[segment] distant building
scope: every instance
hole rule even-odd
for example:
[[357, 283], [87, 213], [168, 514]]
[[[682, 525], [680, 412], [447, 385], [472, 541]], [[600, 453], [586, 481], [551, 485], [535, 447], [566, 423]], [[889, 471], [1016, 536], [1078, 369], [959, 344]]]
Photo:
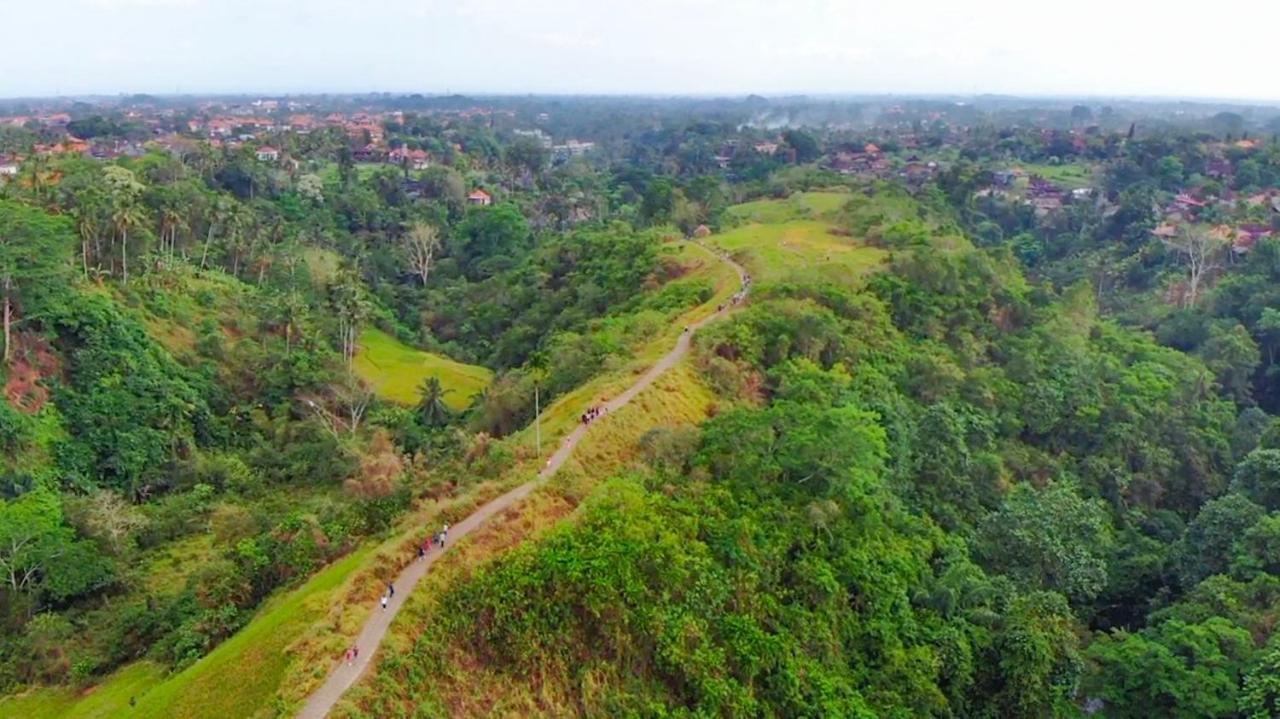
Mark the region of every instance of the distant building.
[[269, 146], [262, 146], [257, 149], [256, 156], [259, 161], [266, 162], [277, 162], [280, 156], [280, 152], [276, 148]]
[[403, 146], [394, 149], [389, 152], [387, 156], [388, 162], [407, 166], [415, 170], [422, 170], [430, 167], [430, 155], [426, 151], [419, 149], [411, 150]]
[[489, 206], [492, 201], [491, 195], [482, 189], [478, 188], [471, 192], [467, 197], [468, 204], [478, 206]]
[[524, 130], [526, 129], [517, 129], [512, 132], [517, 136], [527, 138], [535, 141], [545, 149], [552, 149], [552, 138], [540, 129]]
[[563, 161], [573, 157], [577, 157], [585, 154], [594, 148], [595, 143], [570, 139], [564, 144], [552, 146], [552, 156], [555, 161]]
[[1272, 236], [1273, 232], [1270, 226], [1258, 224], [1242, 224], [1235, 229], [1232, 245], [1233, 251], [1238, 254], [1244, 254], [1252, 250], [1259, 240]]
[[4, 161], [0, 161], [0, 177], [14, 177], [18, 175], [19, 171], [19, 166], [16, 162]]
[[777, 151], [779, 146], [778, 143], [770, 141], [764, 141], [755, 143], [754, 148], [757, 153], [770, 156], [774, 155]]

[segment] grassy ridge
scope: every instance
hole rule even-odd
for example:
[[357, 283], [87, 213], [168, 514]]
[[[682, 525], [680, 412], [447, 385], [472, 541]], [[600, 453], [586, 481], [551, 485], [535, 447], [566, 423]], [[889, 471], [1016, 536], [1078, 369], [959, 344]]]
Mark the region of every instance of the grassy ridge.
[[246, 627], [186, 670], [165, 678], [163, 667], [144, 660], [124, 667], [82, 694], [67, 688], [42, 688], [0, 700], [0, 717], [95, 719], [99, 717], [127, 716], [139, 719], [167, 719], [171, 717], [207, 717], [221, 719], [275, 715], [273, 698], [291, 659], [291, 645], [326, 609], [326, 599], [367, 555], [368, 548], [357, 551], [328, 567], [298, 589], [285, 593], [270, 603]]
[[786, 200], [760, 200], [735, 206], [726, 211], [730, 217], [744, 224], [708, 238], [707, 243], [734, 254], [760, 281], [814, 280], [843, 282], [854, 281], [879, 265], [886, 255], [882, 249], [866, 246], [854, 238], [838, 234], [833, 224], [836, 214], [852, 197], [849, 193], [833, 192], [797, 193]]
[[[407, 603], [390, 630], [378, 667], [353, 689], [335, 709], [335, 717], [385, 716], [416, 710], [427, 715], [563, 716], [583, 713], [582, 698], [593, 693], [591, 686], [573, 686], [553, 680], [563, 668], [547, 666], [541, 680], [527, 682], [490, 668], [457, 637], [442, 637], [437, 598], [487, 562], [498, 561], [505, 551], [542, 534], [565, 518], [605, 480], [637, 462], [640, 439], [652, 429], [698, 426], [717, 410], [720, 400], [688, 361], [673, 368], [631, 403], [595, 425], [556, 478], [498, 523], [485, 527], [439, 565]], [[786, 200], [765, 200], [731, 208], [730, 213], [747, 224], [707, 239], [705, 244], [732, 252], [760, 280], [800, 279], [850, 281], [876, 268], [886, 253], [831, 232], [837, 213], [851, 196], [841, 193], [805, 193]], [[646, 363], [637, 363], [629, 372], [598, 378], [552, 407], [544, 416], [544, 437], [574, 423], [575, 417], [560, 414], [593, 399], [612, 396]], [[718, 263], [728, 274], [718, 279], [716, 296], [700, 310], [723, 301], [738, 288], [732, 271]], [[422, 679], [415, 651], [437, 656], [430, 678]], [[592, 676], [597, 684], [623, 681], [620, 677]], [[649, 345], [656, 350], [672, 337]], [[690, 253], [705, 252], [695, 246]]]
[[[402, 545], [421, 534], [423, 526], [435, 526], [443, 514], [456, 521], [501, 492], [532, 477], [542, 463], [532, 455], [532, 429], [508, 439], [524, 460], [496, 480], [475, 485], [463, 496], [448, 502], [427, 502], [398, 523], [398, 532], [385, 541], [369, 545], [323, 570], [304, 585], [269, 602], [247, 626], [193, 666], [151, 687], [127, 716], [225, 719], [285, 714], [322, 681], [332, 661], [357, 633], [386, 577], [391, 576], [407, 554]], [[595, 479], [624, 466], [634, 452], [636, 439], [651, 427], [700, 422], [711, 409], [712, 396], [687, 367], [677, 367], [623, 410], [610, 416], [608, 424], [594, 427], [589, 438], [558, 475], [552, 491], [537, 492], [529, 501], [528, 518], [496, 522], [456, 551], [460, 564], [469, 556], [484, 558], [568, 514], [579, 497], [585, 496]], [[683, 243], [669, 247], [687, 269], [680, 281], [710, 280], [716, 292], [709, 301], [671, 318], [665, 329], [634, 350], [636, 359], [557, 399], [543, 412], [543, 449], [549, 448], [576, 425], [578, 415], [593, 398], [617, 394], [673, 345], [683, 326], [705, 317], [737, 290], [736, 273], [705, 248]], [[77, 717], [85, 700], [68, 691], [50, 689], [30, 692], [9, 705], [0, 705], [0, 716]], [[141, 669], [135, 663], [95, 687], [94, 694], [129, 697], [139, 692], [126, 689], [124, 678]], [[415, 362], [429, 353], [416, 351], [375, 330], [373, 347], [408, 353]], [[414, 595], [435, 593], [432, 586], [425, 585]], [[386, 367], [378, 367], [379, 376], [393, 377]], [[482, 370], [440, 358], [463, 369]], [[390, 341], [380, 346], [378, 334]], [[47, 713], [34, 713], [48, 704]], [[414, 389], [418, 383], [400, 383]]]
[[456, 582], [465, 581], [475, 569], [525, 541], [534, 540], [568, 516], [602, 482], [637, 461], [640, 439], [652, 429], [688, 427], [703, 423], [715, 409], [718, 399], [687, 361], [672, 368], [632, 402], [591, 427], [585, 439], [554, 479], [500, 519], [479, 529], [435, 566], [405, 603], [385, 639], [377, 668], [351, 689], [330, 715], [336, 718], [395, 716], [417, 705], [420, 716], [558, 716], [574, 714], [575, 698], [566, 694], [530, 694], [528, 686], [500, 672], [487, 670], [481, 658], [469, 655], [460, 647], [450, 647], [440, 673], [420, 682], [412, 673], [414, 648], [424, 632], [433, 630], [438, 597]]
[[455, 410], [465, 409], [471, 402], [472, 397], [488, 386], [493, 376], [491, 371], [483, 367], [461, 363], [440, 355], [423, 351], [406, 345], [379, 329], [366, 329], [360, 337], [360, 349], [355, 358], [355, 372], [372, 386], [380, 397], [410, 406], [418, 402], [423, 381], [432, 376], [438, 377], [446, 391], [445, 402]]

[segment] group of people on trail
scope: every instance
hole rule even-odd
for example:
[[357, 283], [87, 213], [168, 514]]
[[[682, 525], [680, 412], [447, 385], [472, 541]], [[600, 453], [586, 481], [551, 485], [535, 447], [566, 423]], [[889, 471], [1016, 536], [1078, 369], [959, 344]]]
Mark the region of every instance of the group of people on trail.
[[[443, 548], [447, 535], [448, 530], [450, 525], [446, 521], [440, 531], [425, 539], [418, 547], [418, 560], [423, 560], [432, 546], [439, 546]], [[395, 588], [393, 582], [388, 582], [386, 592], [383, 593], [380, 599], [381, 608], [385, 611], [387, 609], [389, 602], [394, 596], [395, 592]]]
[[449, 526], [446, 522], [441, 530], [424, 539], [418, 548], [418, 559], [422, 561], [433, 546], [439, 546], [443, 548]]
[[586, 425], [604, 414], [608, 409], [602, 405], [603, 406], [595, 406], [590, 408], [581, 415], [580, 420], [583, 425]]
[[[742, 280], [742, 286], [740, 290], [732, 296], [729, 305], [735, 305], [740, 304], [745, 297], [751, 285], [751, 278], [749, 274], [744, 274]], [[727, 307], [724, 303], [718, 306], [717, 312], [721, 312]]]

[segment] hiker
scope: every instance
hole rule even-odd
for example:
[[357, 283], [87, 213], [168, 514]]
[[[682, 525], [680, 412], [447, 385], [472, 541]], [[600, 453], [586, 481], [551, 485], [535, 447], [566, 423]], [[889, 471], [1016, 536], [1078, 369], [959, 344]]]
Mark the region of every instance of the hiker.
[[350, 666], [354, 659], [354, 647], [347, 649], [345, 653], [345, 657], [347, 665]]
[[353, 654], [355, 659], [358, 659], [359, 653], [359, 647], [355, 645], [354, 644], [352, 648], [353, 650]]
[[418, 560], [420, 561], [425, 558], [426, 551], [424, 545], [418, 545]]
[[442, 538], [447, 537], [447, 533], [449, 529], [450, 525], [446, 522], [443, 524], [442, 533]]
[[394, 585], [390, 581], [387, 586], [388, 586], [388, 596], [393, 598], [395, 591]]
[[381, 598], [381, 608], [385, 611], [387, 607], [389, 599], [388, 595], [384, 594]]

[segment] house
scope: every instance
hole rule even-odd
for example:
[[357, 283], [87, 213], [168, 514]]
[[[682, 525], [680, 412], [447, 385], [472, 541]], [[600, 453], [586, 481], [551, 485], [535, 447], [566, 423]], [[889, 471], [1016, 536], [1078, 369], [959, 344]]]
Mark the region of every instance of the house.
[[0, 161], [0, 178], [15, 177], [19, 174], [19, 163], [12, 161]]
[[491, 195], [482, 189], [478, 188], [470, 193], [467, 197], [468, 204], [478, 206], [489, 206], [492, 201]]
[[420, 149], [412, 150], [408, 153], [407, 161], [411, 169], [418, 170], [422, 170], [427, 169], [430, 165], [430, 157], [429, 153]]
[[430, 155], [426, 151], [419, 149], [410, 150], [406, 147], [402, 146], [392, 149], [387, 156], [387, 162], [394, 164], [398, 164], [407, 166], [415, 170], [423, 170], [430, 166]]
[[1250, 251], [1261, 239], [1272, 236], [1273, 232], [1271, 226], [1259, 224], [1242, 224], [1235, 229], [1232, 245], [1232, 250], [1237, 254], [1244, 254]]
[[1171, 239], [1177, 236], [1178, 232], [1177, 228], [1174, 224], [1168, 223], [1163, 223], [1151, 230], [1151, 234], [1160, 239], [1163, 240]]
[[1180, 193], [1175, 197], [1174, 204], [1181, 210], [1193, 211], [1201, 209], [1205, 207], [1206, 203], [1186, 193]]
[[769, 141], [756, 142], [753, 149], [759, 154], [772, 156], [778, 150], [778, 143]]
[[1230, 161], [1222, 158], [1214, 158], [1207, 161], [1205, 167], [1205, 175], [1215, 178], [1220, 179], [1228, 177], [1232, 174], [1232, 165]]
[[1072, 189], [1070, 194], [1073, 201], [1081, 201], [1089, 199], [1093, 196], [1093, 188], [1089, 187], [1081, 187]]
[[276, 162], [279, 158], [280, 154], [279, 150], [270, 146], [262, 146], [257, 149], [256, 156], [259, 161], [266, 162]]

